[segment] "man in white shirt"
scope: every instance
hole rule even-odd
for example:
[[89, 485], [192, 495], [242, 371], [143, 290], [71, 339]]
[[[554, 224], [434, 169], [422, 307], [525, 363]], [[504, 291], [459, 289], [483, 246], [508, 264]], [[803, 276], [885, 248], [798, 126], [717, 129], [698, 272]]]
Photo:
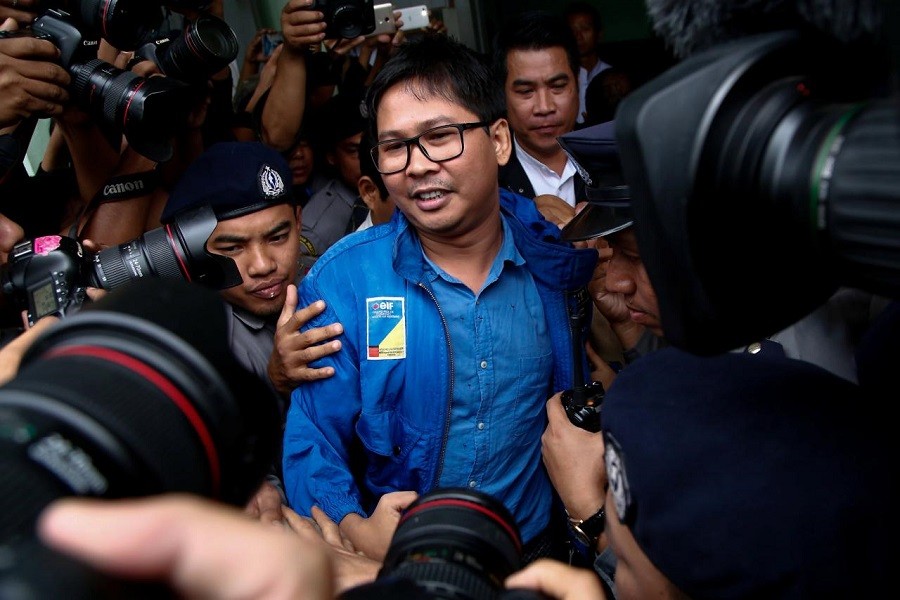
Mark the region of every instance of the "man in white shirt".
[[604, 30], [601, 17], [598, 10], [592, 5], [586, 2], [574, 1], [567, 5], [564, 14], [567, 23], [575, 37], [577, 47], [580, 66], [577, 72], [578, 76], [579, 109], [576, 123], [583, 124], [586, 111], [586, 90], [591, 80], [601, 72], [612, 66], [605, 62], [598, 55], [598, 44], [603, 36]]
[[571, 207], [584, 198], [583, 183], [574, 166], [557, 141], [558, 137], [573, 130], [578, 116], [578, 82], [576, 74], [579, 68], [575, 37], [562, 17], [546, 11], [526, 11], [512, 18], [499, 34], [495, 43], [494, 65], [499, 78], [504, 81], [507, 117], [514, 136], [514, 154], [499, 173], [500, 186], [530, 198], [547, 194], [559, 197]]

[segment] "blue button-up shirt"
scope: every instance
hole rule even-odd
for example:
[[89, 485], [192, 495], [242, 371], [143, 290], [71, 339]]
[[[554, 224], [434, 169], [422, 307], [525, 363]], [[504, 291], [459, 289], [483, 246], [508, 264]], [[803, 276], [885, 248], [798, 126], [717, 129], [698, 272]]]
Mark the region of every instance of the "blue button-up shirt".
[[443, 487], [464, 487], [488, 493], [504, 503], [516, 519], [524, 541], [530, 540], [547, 526], [553, 492], [541, 460], [541, 436], [546, 424], [545, 403], [550, 394], [551, 368], [551, 345], [542, 304], [531, 275], [522, 267], [524, 260], [515, 247], [511, 234], [504, 220], [503, 242], [482, 289], [476, 294], [460, 281], [429, 261], [434, 293], [448, 324], [451, 341], [454, 373], [450, 429], [439, 484]]

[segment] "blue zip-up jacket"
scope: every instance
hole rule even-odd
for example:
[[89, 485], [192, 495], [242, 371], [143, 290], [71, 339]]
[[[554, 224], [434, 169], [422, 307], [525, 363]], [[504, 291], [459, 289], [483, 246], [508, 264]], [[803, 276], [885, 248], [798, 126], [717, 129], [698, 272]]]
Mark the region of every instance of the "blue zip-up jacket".
[[[400, 490], [414, 490], [421, 494], [435, 487], [439, 479], [449, 422], [453, 375], [452, 348], [443, 317], [425, 276], [425, 261], [409, 222], [397, 211], [390, 223], [344, 237], [319, 258], [300, 286], [299, 307], [322, 298], [327, 309], [304, 329], [340, 322], [344, 328], [341, 351], [316, 362], [315, 367], [333, 365], [336, 374], [328, 379], [304, 383], [293, 391], [284, 436], [283, 471], [286, 493], [292, 508], [308, 516], [312, 505], [320, 506], [335, 523], [353, 511], [367, 518], [382, 494]], [[597, 260], [597, 251], [577, 249], [559, 239], [559, 229], [540, 215], [533, 201], [501, 189], [501, 210], [542, 300], [552, 342], [554, 390], [572, 388], [572, 329], [568, 318], [569, 292], [582, 287], [590, 280]], [[377, 345], [384, 335], [367, 342], [367, 320], [375, 299], [396, 299], [390, 307], [397, 325], [389, 346], [405, 351], [405, 359], [369, 360], [369, 345]]]

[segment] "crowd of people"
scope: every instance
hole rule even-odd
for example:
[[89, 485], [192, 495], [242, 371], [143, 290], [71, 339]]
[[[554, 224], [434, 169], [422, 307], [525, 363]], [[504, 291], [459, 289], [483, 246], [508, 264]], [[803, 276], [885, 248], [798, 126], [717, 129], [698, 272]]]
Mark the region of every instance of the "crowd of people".
[[[162, 580], [186, 598], [331, 598], [377, 578], [406, 507], [434, 488], [455, 488], [487, 493], [508, 508], [521, 540], [521, 569], [497, 585], [534, 589], [554, 598], [789, 598], [865, 596], [884, 589], [891, 566], [897, 472], [886, 420], [858, 376], [858, 352], [872, 323], [897, 311], [889, 299], [843, 287], [822, 307], [790, 328], [720, 356], [700, 357], [667, 346], [657, 296], [642, 261], [628, 195], [607, 206], [595, 188], [608, 173], [584, 173], [592, 157], [574, 156], [559, 141], [575, 137], [602, 142], [618, 164], [610, 120], [635, 83], [625, 67], [607, 64], [601, 55], [604, 24], [592, 2], [570, 2], [563, 11], [523, 10], [501, 23], [490, 53], [479, 53], [452, 38], [438, 20], [423, 29], [368, 37], [325, 39], [326, 18], [314, 0], [287, 0], [281, 14], [280, 45], [267, 47], [272, 30], [260, 29], [233, 63], [190, 85], [193, 102], [176, 134], [146, 152], [150, 131], [118, 128], [76, 93], [55, 41], [20, 34], [42, 13], [36, 0], [0, 0], [0, 173], [0, 261], [7, 263], [16, 243], [44, 236], [74, 236], [88, 252], [115, 247], [208, 207], [217, 221], [203, 248], [234, 282], [218, 291], [226, 309], [228, 346], [240, 365], [267, 383], [283, 417], [278, 454], [257, 490], [237, 509], [185, 494], [111, 501], [68, 498], [52, 503], [34, 526], [43, 543], [117, 576]], [[0, 350], [0, 384], [13, 378], [30, 343], [58, 321], [59, 314], [23, 324], [21, 300], [7, 294], [0, 302], [7, 342]], [[561, 395], [593, 380], [605, 389], [600, 432], [572, 423]], [[100, 39], [96, 57], [139, 78], [166, 77], [155, 63]], [[167, 26], [184, 28], [207, 13], [227, 21], [221, 0], [166, 4]], [[21, 160], [37, 119], [52, 119], [52, 131], [38, 170], [29, 175]], [[565, 226], [584, 211], [593, 211], [591, 234], [569, 241]], [[88, 287], [89, 302], [117, 291]]]

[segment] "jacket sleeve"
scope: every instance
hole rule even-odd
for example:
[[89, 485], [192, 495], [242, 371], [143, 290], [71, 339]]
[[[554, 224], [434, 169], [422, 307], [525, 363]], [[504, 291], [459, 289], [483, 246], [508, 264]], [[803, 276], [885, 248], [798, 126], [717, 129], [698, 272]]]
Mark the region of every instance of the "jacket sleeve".
[[303, 307], [320, 298], [326, 301], [326, 310], [302, 329], [342, 322], [345, 333], [339, 338], [343, 346], [340, 351], [313, 363], [314, 367], [333, 366], [336, 374], [326, 379], [303, 383], [292, 392], [283, 441], [283, 474], [286, 494], [291, 507], [299, 513], [309, 516], [312, 505], [319, 506], [337, 524], [351, 511], [367, 517], [361, 503], [361, 496], [350, 469], [350, 447], [355, 435], [355, 422], [361, 406], [358, 354], [354, 339], [346, 334], [357, 330], [351, 302], [346, 301], [347, 289], [342, 296], [317, 279], [322, 270], [314, 268], [300, 285], [298, 306]]

